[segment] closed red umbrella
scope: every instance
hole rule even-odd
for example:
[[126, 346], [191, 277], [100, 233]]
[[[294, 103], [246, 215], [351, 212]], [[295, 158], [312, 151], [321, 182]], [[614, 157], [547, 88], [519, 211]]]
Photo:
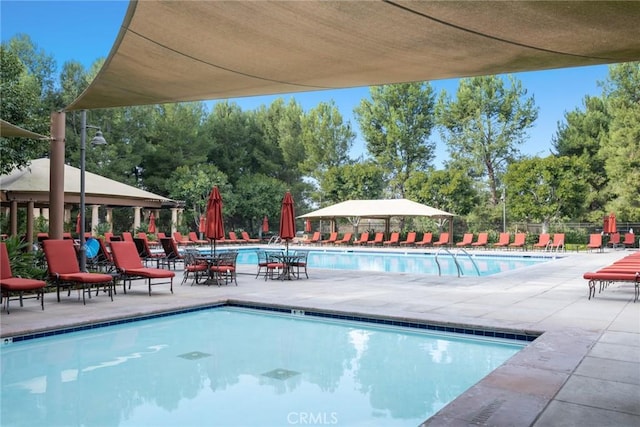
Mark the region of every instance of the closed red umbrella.
[[306, 219], [305, 222], [305, 232], [307, 233], [311, 232], [312, 228], [311, 224], [311, 220], [310, 219]]
[[149, 217], [148, 233], [155, 234], [157, 231], [156, 226], [155, 217], [153, 213], [151, 213]]
[[609, 233], [612, 234], [616, 233], [617, 231], [616, 215], [612, 212], [609, 216]]
[[279, 235], [282, 240], [285, 240], [286, 244], [287, 253], [288, 255], [288, 246], [289, 240], [295, 239], [296, 232], [295, 219], [294, 206], [294, 202], [290, 192], [287, 191], [282, 202]]
[[212, 240], [213, 254], [215, 257], [215, 247], [216, 241], [225, 237], [222, 213], [222, 199], [218, 187], [214, 186], [210, 194], [207, 205], [206, 218], [206, 229], [205, 234], [207, 238]]
[[264, 233], [268, 233], [269, 231], [269, 225], [268, 218], [266, 215], [263, 219], [262, 224], [262, 232]]
[[199, 223], [199, 227], [198, 229], [199, 233], [205, 233], [206, 231], [206, 220], [204, 215], [201, 215], [200, 218]]
[[81, 231], [81, 217], [80, 213], [77, 214], [76, 227], [76, 234], [80, 235]]

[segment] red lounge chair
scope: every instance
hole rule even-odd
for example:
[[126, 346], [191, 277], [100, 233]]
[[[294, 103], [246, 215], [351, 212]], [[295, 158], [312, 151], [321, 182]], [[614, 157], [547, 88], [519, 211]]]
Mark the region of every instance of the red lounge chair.
[[635, 247], [635, 234], [633, 233], [625, 233], [624, 238], [622, 245], [623, 245], [628, 248], [632, 248]]
[[423, 238], [420, 242], [416, 242], [416, 246], [429, 246], [433, 245], [433, 233], [429, 232], [425, 232], [427, 233], [424, 233]]
[[235, 232], [231, 231], [229, 233], [229, 237], [228, 242], [234, 244], [242, 244], [247, 243], [243, 240], [238, 238]]
[[134, 242], [132, 234], [129, 232], [123, 232], [122, 235], [122, 239], [123, 241]]
[[373, 246], [380, 245], [380, 247], [383, 243], [384, 239], [384, 234], [383, 232], [379, 232], [375, 234], [374, 240], [366, 242], [368, 243], [366, 244]]
[[241, 232], [242, 240], [246, 243], [260, 243], [261, 240], [257, 238], [250, 238], [248, 232], [244, 231]]
[[[148, 283], [149, 295], [151, 295], [151, 285], [170, 284], [171, 293], [173, 293], [172, 285], [175, 273], [168, 270], [157, 268], [147, 268], [143, 266], [142, 261], [138, 255], [135, 244], [128, 242], [112, 242], [111, 245], [114, 262], [123, 279], [123, 287], [125, 294], [127, 288], [125, 283], [129, 282], [129, 290], [133, 280], [147, 280]], [[168, 281], [152, 283], [152, 279], [171, 279]]]
[[165, 238], [167, 237], [164, 232], [158, 232], [157, 235], [158, 240], [162, 239], [160, 238]]
[[514, 242], [508, 245], [509, 248], [521, 248], [526, 249], [526, 234], [524, 233], [516, 233], [515, 237]]
[[[161, 244], [164, 252], [164, 258], [161, 259], [162, 265], [166, 264], [168, 269], [171, 269], [171, 264], [173, 264], [173, 268], [176, 269], [176, 263], [181, 262], [186, 263], [185, 259], [179, 250], [178, 246], [173, 238], [169, 238], [165, 237], [160, 239]], [[194, 251], [197, 253], [197, 249], [191, 249]]]
[[337, 243], [334, 244], [338, 245], [347, 244], [345, 245], [351, 244], [352, 236], [353, 238], [353, 233], [347, 232], [349, 233], [345, 233], [342, 239], [335, 242]]
[[536, 243], [532, 245], [533, 249], [547, 249], [551, 242], [551, 238], [550, 234], [546, 233], [542, 233], [539, 237], [539, 241]]
[[415, 243], [416, 237], [416, 232], [409, 232], [407, 235], [407, 239], [398, 243], [402, 246], [414, 246], [416, 242]]
[[477, 239], [478, 240], [470, 245], [473, 247], [485, 247], [488, 243], [488, 233], [484, 232], [480, 233], [479, 234]]
[[106, 242], [110, 242], [112, 237], [114, 236], [112, 232], [105, 232], [104, 234], [104, 238]]
[[634, 284], [634, 302], [638, 301], [640, 294], [640, 255], [634, 254], [628, 256], [594, 272], [590, 272], [584, 273], [583, 278], [588, 279], [589, 293], [589, 299], [595, 296], [595, 282], [600, 282], [600, 292], [612, 282], [630, 282]]
[[338, 237], [338, 233], [336, 232], [332, 232], [331, 234], [330, 232], [330, 237], [327, 239], [320, 241], [321, 244], [335, 244], [335, 241], [336, 243]]
[[145, 239], [140, 238], [136, 237], [134, 241], [139, 256], [145, 265], [149, 262], [155, 262], [157, 267], [159, 267], [161, 262], [165, 257], [164, 252], [152, 252], [148, 243]]
[[369, 237], [369, 233], [367, 232], [363, 232], [360, 237], [359, 239], [354, 241], [354, 245], [362, 245], [367, 244]]
[[620, 237], [621, 239], [620, 233], [614, 233], [610, 235], [609, 243], [608, 241], [607, 246], [609, 247], [616, 248], [620, 246], [621, 246], [620, 241]]
[[58, 303], [60, 300], [60, 288], [64, 286], [69, 287], [69, 292], [74, 286], [82, 289], [83, 303], [86, 304], [85, 295], [87, 293], [91, 299], [91, 286], [95, 285], [98, 292], [100, 285], [107, 286], [112, 302], [113, 300], [113, 287], [115, 283], [114, 277], [108, 274], [81, 272], [73, 242], [67, 239], [61, 240], [56, 240], [48, 239], [43, 242], [43, 247], [48, 267], [49, 276], [54, 279], [56, 286]]
[[548, 244], [547, 248], [551, 251], [555, 250], [557, 252], [561, 250], [565, 251], [564, 239], [565, 241], [565, 234], [563, 233], [555, 233], [553, 236], [553, 240]]
[[459, 247], [466, 247], [471, 245], [473, 241], [473, 234], [471, 233], [465, 233], [463, 236], [463, 240], [461, 241], [456, 243], [456, 246]]
[[181, 233], [176, 231], [176, 232], [173, 233], [173, 237], [176, 242], [179, 246], [185, 246], [190, 244], [191, 243], [189, 239], [184, 238], [181, 234]]
[[304, 239], [302, 242], [302, 244], [310, 244], [319, 243], [321, 239], [321, 234], [318, 230], [316, 233], [315, 231], [311, 239]]
[[392, 232], [392, 233], [389, 240], [383, 242], [383, 245], [388, 246], [399, 246], [400, 242], [400, 233], [398, 232]]
[[590, 234], [589, 242], [587, 245], [587, 249], [590, 250], [597, 249], [601, 251], [602, 251], [603, 247], [602, 246], [602, 234], [598, 233], [592, 233], [594, 234]]
[[32, 298], [23, 296], [24, 292], [32, 291], [36, 293], [35, 297], [40, 299], [42, 311], [44, 308], [44, 289], [46, 286], [46, 282], [39, 280], [17, 277], [13, 277], [8, 253], [5, 242], [0, 243], [0, 287], [2, 298], [5, 299], [5, 306], [8, 315], [10, 313], [9, 304], [11, 297], [11, 293], [18, 293], [18, 298], [22, 307], [24, 298]]
[[495, 243], [491, 246], [496, 247], [505, 247], [509, 246], [510, 240], [510, 234], [506, 232], [502, 232], [504, 233], [500, 233], [498, 242]]
[[193, 232], [189, 232], [189, 241], [192, 243], [199, 245], [207, 244], [209, 243], [208, 241], [203, 239], [199, 239], [195, 232], [191, 231]]
[[440, 234], [439, 239], [437, 242], [433, 243], [434, 246], [445, 246], [449, 245], [449, 234], [448, 232], [444, 232]]

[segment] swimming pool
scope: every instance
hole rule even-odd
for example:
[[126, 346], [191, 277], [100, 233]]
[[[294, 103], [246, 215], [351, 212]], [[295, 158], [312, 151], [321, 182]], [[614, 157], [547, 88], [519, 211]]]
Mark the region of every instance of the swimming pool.
[[2, 425], [21, 425], [200, 426], [275, 426], [304, 424], [413, 426], [418, 425], [520, 350], [525, 343], [491, 338], [478, 338], [377, 324], [310, 317], [299, 312], [287, 314], [226, 307], [186, 313], [13, 343], [2, 347]]
[[[532, 255], [480, 254], [453, 250], [449, 252], [417, 252], [413, 251], [399, 252], [347, 250], [328, 250], [309, 250], [308, 267], [313, 268], [398, 273], [440, 275], [486, 276], [530, 266], [556, 259], [552, 256]], [[240, 248], [237, 263], [257, 265], [256, 249]], [[209, 252], [206, 247], [199, 250]], [[296, 251], [294, 247], [289, 251]]]

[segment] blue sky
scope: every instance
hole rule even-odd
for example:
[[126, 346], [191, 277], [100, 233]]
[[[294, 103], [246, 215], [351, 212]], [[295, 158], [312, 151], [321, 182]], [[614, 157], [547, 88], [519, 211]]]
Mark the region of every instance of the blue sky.
[[[120, 0], [100, 1], [0, 1], [0, 25], [2, 41], [6, 41], [19, 33], [28, 34], [36, 46], [55, 58], [60, 69], [67, 60], [80, 61], [88, 68], [96, 59], [107, 56], [117, 35], [128, 5], [127, 1]], [[520, 148], [524, 154], [545, 156], [550, 153], [552, 138], [557, 129], [557, 123], [563, 121], [564, 113], [578, 108], [583, 109], [583, 100], [586, 95], [598, 96], [602, 93], [598, 83], [604, 81], [608, 74], [608, 66], [595, 66], [513, 74], [522, 82], [529, 95], [533, 95], [539, 109], [539, 117], [529, 135], [528, 141]], [[244, 110], [251, 110], [263, 105], [269, 105], [275, 98], [282, 97], [287, 101], [292, 98], [296, 99], [307, 112], [321, 102], [334, 101], [346, 121], [350, 122], [358, 135], [352, 153], [354, 157], [364, 152], [364, 144], [356, 121], [353, 116], [353, 109], [365, 98], [369, 98], [369, 87], [271, 96], [232, 99]], [[458, 86], [457, 78], [430, 82], [437, 93], [443, 90], [454, 96]], [[439, 141], [438, 135], [434, 133], [431, 138], [438, 143], [436, 166], [448, 157], [444, 144]]]

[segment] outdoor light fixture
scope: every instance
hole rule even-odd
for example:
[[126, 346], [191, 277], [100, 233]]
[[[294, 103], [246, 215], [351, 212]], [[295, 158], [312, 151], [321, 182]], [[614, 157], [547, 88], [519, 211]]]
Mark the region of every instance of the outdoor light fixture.
[[79, 263], [80, 271], [86, 272], [86, 256], [85, 223], [85, 179], [86, 147], [86, 135], [87, 129], [96, 129], [97, 131], [95, 135], [91, 141], [91, 145], [106, 145], [107, 143], [99, 127], [88, 125], [86, 123], [86, 110], [82, 110], [81, 119], [81, 134], [80, 157], [80, 232]]

